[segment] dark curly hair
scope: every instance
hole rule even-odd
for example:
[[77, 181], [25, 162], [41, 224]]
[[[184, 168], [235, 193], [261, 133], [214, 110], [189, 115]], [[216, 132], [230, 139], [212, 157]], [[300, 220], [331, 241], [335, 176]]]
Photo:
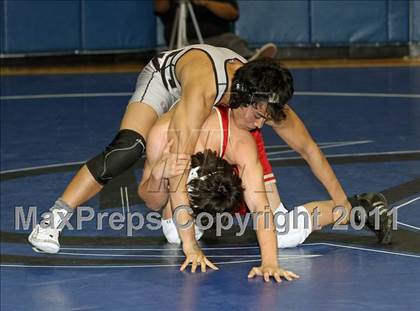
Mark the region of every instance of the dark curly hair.
[[217, 156], [216, 152], [208, 149], [203, 152], [199, 152], [191, 156], [191, 169], [199, 167], [197, 177], [191, 180], [187, 185], [190, 202], [195, 218], [200, 212], [206, 212], [214, 216], [218, 213], [227, 212], [232, 212], [243, 200], [243, 195], [242, 180], [238, 175], [234, 167], [221, 157]]
[[277, 122], [282, 120], [286, 117], [285, 110], [285, 104], [292, 98], [294, 91], [294, 87], [293, 78], [289, 70], [283, 65], [272, 59], [266, 58], [261, 58], [247, 63], [236, 71], [234, 75], [231, 90], [230, 104], [228, 105], [233, 109], [242, 106], [255, 105], [262, 101], [268, 102], [267, 108], [267, 112], [271, 119]]

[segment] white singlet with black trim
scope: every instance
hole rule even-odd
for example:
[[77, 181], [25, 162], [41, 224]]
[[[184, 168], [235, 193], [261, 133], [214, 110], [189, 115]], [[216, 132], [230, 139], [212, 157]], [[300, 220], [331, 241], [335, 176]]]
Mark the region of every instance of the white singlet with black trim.
[[162, 53], [152, 59], [145, 67], [139, 75], [137, 80], [136, 89], [129, 102], [141, 102], [150, 106], [156, 111], [159, 116], [168, 111], [181, 96], [181, 86], [176, 76], [175, 69], [178, 60], [187, 52], [195, 49], [203, 51], [209, 56], [215, 74], [216, 86], [216, 96], [214, 101], [214, 105], [220, 101], [228, 87], [228, 83], [227, 66], [228, 62], [235, 59], [243, 63], [247, 62], [245, 58], [234, 52], [228, 49], [202, 44], [188, 46], [183, 48]]

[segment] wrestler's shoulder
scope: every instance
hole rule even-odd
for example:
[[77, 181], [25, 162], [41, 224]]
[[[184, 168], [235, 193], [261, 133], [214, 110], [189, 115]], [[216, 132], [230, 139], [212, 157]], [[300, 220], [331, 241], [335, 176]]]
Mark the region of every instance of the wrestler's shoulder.
[[178, 61], [176, 67], [177, 75], [183, 76], [184, 75], [188, 75], [191, 73], [196, 73], [201, 75], [204, 79], [206, 74], [213, 75], [213, 63], [211, 57], [204, 51], [196, 49], [193, 49], [184, 54]]

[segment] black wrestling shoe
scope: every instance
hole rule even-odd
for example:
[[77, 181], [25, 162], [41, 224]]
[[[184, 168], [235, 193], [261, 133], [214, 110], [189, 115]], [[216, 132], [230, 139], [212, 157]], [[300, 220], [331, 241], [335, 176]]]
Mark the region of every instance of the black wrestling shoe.
[[[392, 232], [393, 218], [391, 213], [390, 215], [387, 201], [383, 194], [379, 193], [365, 193], [358, 195], [356, 195], [348, 199], [351, 204], [353, 208], [359, 206], [363, 208], [366, 213], [366, 217], [365, 224], [369, 229], [375, 233], [378, 239], [378, 243], [383, 244], [390, 244], [392, 239]], [[361, 220], [360, 213], [356, 213], [355, 218], [356, 224], [360, 224]], [[374, 214], [379, 214], [379, 221], [374, 219], [377, 218]]]

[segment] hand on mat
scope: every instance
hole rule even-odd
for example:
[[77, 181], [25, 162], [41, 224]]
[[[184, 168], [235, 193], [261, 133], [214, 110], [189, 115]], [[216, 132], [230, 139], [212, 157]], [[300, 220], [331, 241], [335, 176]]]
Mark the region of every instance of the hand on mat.
[[270, 277], [273, 277], [276, 281], [278, 283], [282, 282], [281, 277], [284, 277], [287, 281], [292, 281], [301, 277], [290, 271], [286, 270], [283, 269], [277, 266], [261, 266], [259, 267], [253, 267], [250, 271], [248, 275], [248, 278], [252, 278], [256, 276], [261, 276], [263, 277], [265, 282], [268, 282], [270, 279]]
[[192, 264], [191, 273], [195, 273], [198, 264], [199, 265], [201, 266], [201, 270], [202, 272], [206, 272], [206, 268], [207, 266], [214, 270], [219, 270], [210, 260], [209, 261], [196, 243], [192, 248], [188, 250], [184, 250], [184, 251], [186, 258], [180, 269], [180, 271], [184, 271], [189, 264], [190, 263]]
[[170, 149], [174, 141], [172, 138], [165, 146], [162, 156], [158, 162], [155, 165], [152, 170], [152, 174], [155, 179], [167, 178], [168, 179], [178, 176], [184, 173], [185, 169], [187, 169], [189, 165], [190, 159], [190, 155], [186, 154], [181, 154], [171, 153]]

